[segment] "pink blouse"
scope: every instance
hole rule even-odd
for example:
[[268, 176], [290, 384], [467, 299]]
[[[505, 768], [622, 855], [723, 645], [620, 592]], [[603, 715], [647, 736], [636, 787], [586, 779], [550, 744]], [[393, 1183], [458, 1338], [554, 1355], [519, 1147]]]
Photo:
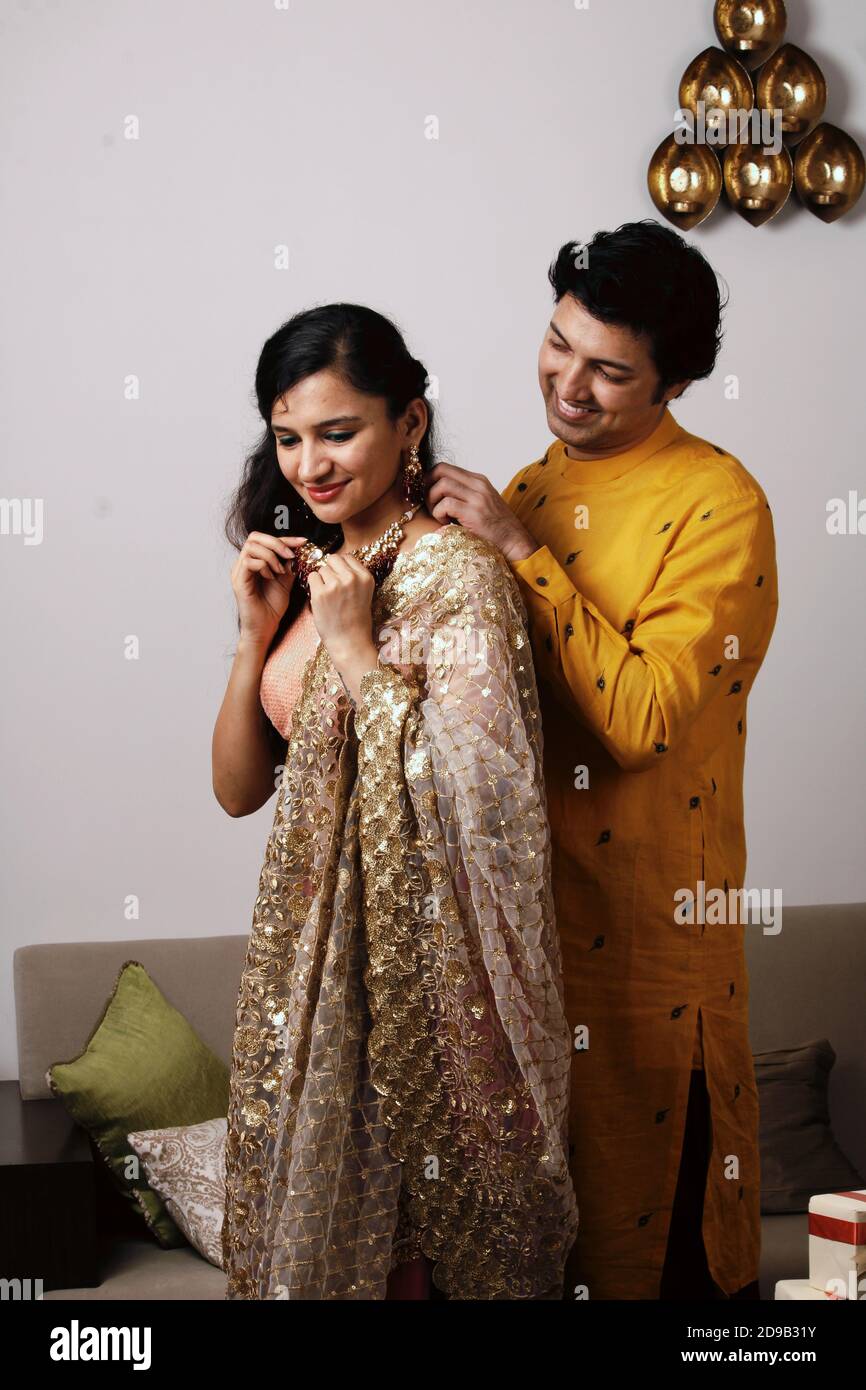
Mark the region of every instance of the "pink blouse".
[[307, 659], [315, 653], [320, 639], [313, 619], [311, 607], [308, 601], [286, 631], [281, 640], [267, 657], [262, 673], [260, 685], [260, 697], [265, 713], [284, 739], [289, 739], [293, 709], [301, 693], [303, 672]]

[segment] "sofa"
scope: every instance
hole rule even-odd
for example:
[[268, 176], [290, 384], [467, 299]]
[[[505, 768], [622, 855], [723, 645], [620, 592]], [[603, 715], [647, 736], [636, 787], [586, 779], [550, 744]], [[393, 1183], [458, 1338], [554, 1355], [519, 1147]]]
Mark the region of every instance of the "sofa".
[[[754, 1055], [824, 1038], [829, 1039], [837, 1058], [830, 1075], [829, 1106], [832, 1129], [838, 1144], [860, 1174], [866, 1176], [866, 903], [784, 907], [781, 932], [775, 937], [754, 924], [746, 929], [746, 958], [750, 984], [750, 1039]], [[777, 1280], [808, 1278], [808, 1214], [763, 1215], [760, 1272], [761, 1298], [772, 1299]]]
[[[163, 1249], [112, 1188], [97, 1152], [48, 1089], [44, 1072], [53, 1063], [74, 1057], [86, 1042], [124, 961], [139, 960], [171, 1003], [180, 1010], [207, 1045], [228, 1064], [230, 1056], [237, 992], [247, 944], [247, 935], [30, 945], [14, 953], [14, 986], [19, 1064], [19, 1081], [1, 1082], [8, 1165], [21, 1193], [20, 1220], [32, 1223], [11, 1232], [7, 1213], [4, 1238], [44, 1243], [52, 1276], [45, 1281], [44, 1300], [223, 1300], [226, 1276], [190, 1247]], [[755, 1054], [828, 1037], [838, 1055], [830, 1085], [830, 1109], [836, 1138], [855, 1166], [866, 1173], [866, 1061], [863, 984], [866, 979], [866, 903], [787, 907], [779, 935], [766, 935], [756, 923], [746, 929], [752, 1045]], [[807, 1216], [801, 1213], [762, 1217], [761, 1296], [771, 1300], [778, 1278], [805, 1278], [808, 1268]]]

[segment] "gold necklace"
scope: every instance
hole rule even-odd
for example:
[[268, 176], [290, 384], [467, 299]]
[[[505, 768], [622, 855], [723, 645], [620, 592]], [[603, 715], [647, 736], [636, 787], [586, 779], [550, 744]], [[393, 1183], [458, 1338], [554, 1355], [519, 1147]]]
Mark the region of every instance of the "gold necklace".
[[[399, 544], [405, 537], [402, 524], [410, 521], [421, 505], [420, 501], [402, 513], [398, 519], [392, 522], [378, 538], [357, 548], [353, 549], [350, 553], [364, 563], [373, 575], [377, 587], [390, 571], [397, 557]], [[309, 598], [309, 574], [319, 568], [333, 550], [337, 538], [326, 548], [308, 540], [296, 553], [293, 562], [293, 567], [297, 580]]]

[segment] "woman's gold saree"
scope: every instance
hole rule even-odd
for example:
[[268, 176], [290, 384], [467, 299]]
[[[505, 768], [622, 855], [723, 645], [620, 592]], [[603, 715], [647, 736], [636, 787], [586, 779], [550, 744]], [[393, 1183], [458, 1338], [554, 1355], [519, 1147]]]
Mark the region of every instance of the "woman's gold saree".
[[384, 1299], [389, 1268], [423, 1253], [435, 1262], [434, 1283], [452, 1299], [531, 1299], [560, 1296], [566, 1256], [577, 1232], [577, 1207], [568, 1171], [567, 1106], [571, 1040], [563, 1009], [559, 946], [553, 912], [539, 708], [522, 598], [505, 559], [494, 547], [455, 524], [427, 534], [395, 566], [373, 595], [373, 623], [381, 664], [363, 677], [357, 707], [352, 706], [323, 643], [308, 663], [291, 730], [240, 989], [232, 1061], [223, 1242], [229, 1299]]

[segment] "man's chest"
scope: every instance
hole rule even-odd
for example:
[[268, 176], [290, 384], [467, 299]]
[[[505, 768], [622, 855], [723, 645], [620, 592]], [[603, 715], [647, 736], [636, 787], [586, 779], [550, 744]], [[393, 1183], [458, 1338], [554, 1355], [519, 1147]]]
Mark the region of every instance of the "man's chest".
[[515, 512], [540, 545], [547, 545], [577, 589], [600, 609], [614, 626], [622, 630], [656, 582], [679, 521], [679, 509], [669, 491], [650, 488], [641, 493], [608, 487], [586, 487], [541, 467], [516, 499]]

